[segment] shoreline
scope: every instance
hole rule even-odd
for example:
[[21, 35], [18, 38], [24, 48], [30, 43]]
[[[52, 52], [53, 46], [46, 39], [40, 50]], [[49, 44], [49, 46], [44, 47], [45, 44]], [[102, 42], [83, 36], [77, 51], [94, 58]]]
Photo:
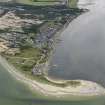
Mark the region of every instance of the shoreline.
[[79, 14], [79, 15], [72, 18], [73, 19], [68, 19], [68, 21], [60, 28], [62, 29], [60, 29], [55, 33], [53, 38], [51, 39], [53, 40], [52, 49], [48, 56], [48, 60], [43, 64], [45, 64], [45, 68], [44, 66], [45, 69], [44, 72], [45, 76], [48, 76], [48, 71], [50, 67], [49, 66], [50, 62], [52, 58], [52, 56], [55, 50], [56, 44], [60, 42], [56, 42], [59, 40], [59, 37], [63, 31], [67, 28], [69, 24], [79, 16], [88, 11], [87, 9], [83, 9], [83, 12]]
[[[18, 71], [13, 65], [9, 64], [9, 63], [5, 58], [0, 55], [0, 63], [11, 75], [13, 77], [17, 80], [25, 84], [32, 90], [39, 93], [40, 94], [45, 95], [43, 96], [48, 96], [52, 97], [52, 96], [60, 98], [64, 98], [69, 96], [80, 97], [85, 97], [83, 96], [87, 97], [100, 96], [105, 95], [105, 88], [104, 88], [100, 85], [97, 84], [97, 83], [89, 81], [81, 80], [74, 80], [75, 81], [79, 81], [80, 83], [80, 84], [75, 86], [71, 85], [70, 84], [65, 87], [59, 87], [52, 84], [49, 84], [45, 83], [35, 80], [34, 80], [30, 78], [28, 78], [28, 76]], [[59, 80], [59, 81], [55, 79], [55, 80], [52, 79], [48, 77], [47, 73], [48, 73], [49, 68], [49, 64], [50, 60], [52, 57], [52, 55], [55, 49], [57, 38], [66, 28], [72, 20], [73, 20], [78, 16], [74, 16], [76, 17], [72, 17], [74, 18], [69, 20], [64, 24], [64, 27], [63, 25], [60, 31], [59, 29], [59, 31], [55, 33], [54, 37], [52, 38], [53, 40], [52, 48], [51, 53], [50, 52], [48, 56], [48, 60], [49, 61], [45, 62], [44, 72], [45, 76], [45, 78], [48, 80], [52, 82], [57, 84], [62, 83], [67, 83], [65, 82], [70, 81], [72, 82], [73, 80]], [[85, 12], [84, 10], [83, 14]]]
[[100, 96], [105, 95], [105, 88], [104, 88], [100, 85], [97, 84], [97, 83], [89, 81], [79, 80], [77, 80], [81, 82], [81, 85], [76, 87], [68, 86], [64, 88], [51, 85], [42, 83], [40, 82], [35, 81], [37, 80], [33, 80], [28, 78], [23, 74], [18, 71], [11, 65], [2, 57], [0, 55], [0, 63], [14, 78], [22, 82], [23, 82], [28, 85], [30, 89], [37, 91], [37, 92], [42, 94], [46, 96], [62, 97], [65, 98], [63, 97], [70, 96], [74, 96], [78, 97], [82, 96], [85, 97], [83, 96], [87, 97]]

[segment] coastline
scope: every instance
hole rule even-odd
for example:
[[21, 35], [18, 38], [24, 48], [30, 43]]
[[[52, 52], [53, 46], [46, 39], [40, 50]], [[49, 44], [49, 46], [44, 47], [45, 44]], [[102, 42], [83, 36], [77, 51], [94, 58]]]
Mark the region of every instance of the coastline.
[[11, 65], [2, 57], [0, 55], [0, 64], [15, 78], [20, 81], [25, 83], [26, 84], [30, 87], [30, 89], [37, 91], [37, 92], [42, 94], [46, 96], [62, 97], [65, 98], [63, 97], [70, 96], [74, 96], [78, 97], [82, 96], [85, 97], [83, 96], [87, 97], [100, 96], [105, 95], [105, 90], [102, 86], [97, 84], [98, 83], [87, 81], [81, 80], [77, 80], [81, 82], [81, 85], [76, 87], [68, 86], [64, 88], [60, 87], [57, 87], [52, 85], [46, 84], [39, 82], [36, 81], [28, 78], [23, 74], [18, 71]]
[[[71, 85], [64, 87], [59, 87], [54, 85], [42, 83], [42, 82], [34, 80], [30, 78], [28, 78], [28, 76], [24, 74], [23, 74], [16, 69], [13, 65], [9, 64], [9, 62], [4, 58], [0, 55], [0, 63], [14, 78], [24, 83], [28, 86], [29, 86], [30, 89], [35, 90], [35, 92], [39, 92], [37, 93], [42, 94], [45, 96], [49, 96], [53, 97], [52, 96], [60, 98], [63, 98], [71, 96], [78, 97], [82, 97], [80, 96], [85, 97], [83, 96], [88, 97], [89, 97], [105, 95], [105, 90], [102, 86], [97, 84], [98, 83], [82, 80], [73, 80], [75, 81], [79, 81], [80, 83], [80, 85], [79, 85], [75, 87], [74, 87]], [[47, 71], [49, 68], [49, 63], [53, 53], [55, 49], [57, 37], [62, 33], [71, 21], [77, 17], [76, 15], [74, 18], [73, 16], [73, 19], [68, 20], [68, 22], [62, 26], [62, 29], [55, 33], [54, 37], [51, 39], [53, 39], [53, 43], [52, 45], [53, 49], [51, 50], [51, 54], [50, 52], [48, 56], [48, 60], [49, 61], [45, 62], [44, 72], [46, 79], [50, 81], [58, 84], [60, 83], [64, 83], [68, 81], [73, 81], [71, 80], [54, 80], [50, 79], [47, 75]]]
[[[83, 9], [83, 12], [76, 16], [71, 19], [67, 19], [69, 20], [62, 26], [60, 30], [59, 30], [55, 33], [53, 39], [52, 37], [53, 42], [52, 46], [51, 44], [52, 49], [48, 56], [48, 59], [45, 63], [45, 67], [43, 68], [45, 68], [44, 72], [45, 76], [48, 76], [49, 65], [52, 58], [52, 56], [55, 50], [55, 45], [56, 47], [57, 42], [59, 39], [59, 37], [63, 31], [67, 28], [70, 23], [71, 22], [77, 18], [77, 17], [86, 12], [88, 12], [88, 10], [87, 9]], [[59, 42], [58, 41], [58, 43], [59, 43]]]

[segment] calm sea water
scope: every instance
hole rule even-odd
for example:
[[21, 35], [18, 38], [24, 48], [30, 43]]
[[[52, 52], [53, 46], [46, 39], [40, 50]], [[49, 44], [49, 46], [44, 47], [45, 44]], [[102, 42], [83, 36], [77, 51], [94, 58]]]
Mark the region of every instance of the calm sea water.
[[[73, 21], [72, 22], [64, 32], [62, 33], [61, 38], [61, 43], [58, 43], [56, 47], [55, 54], [54, 52], [53, 58], [51, 62], [51, 70], [49, 70], [49, 75], [53, 77], [68, 79], [82, 79], [87, 80], [94, 81], [104, 86], [105, 86], [105, 0], [80, 0], [79, 5], [79, 7], [83, 8], [87, 8], [91, 10], [90, 11], [86, 13], [83, 14]], [[57, 66], [52, 66], [55, 65]]]

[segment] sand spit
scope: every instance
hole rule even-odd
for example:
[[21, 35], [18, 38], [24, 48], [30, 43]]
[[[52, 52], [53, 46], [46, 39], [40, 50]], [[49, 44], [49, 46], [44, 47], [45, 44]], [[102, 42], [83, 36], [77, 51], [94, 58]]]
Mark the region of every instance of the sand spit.
[[68, 96], [66, 95], [70, 96], [68, 95], [81, 96], [95, 96], [104, 95], [105, 93], [105, 89], [101, 86], [94, 82], [87, 81], [81, 80], [77, 80], [81, 82], [81, 85], [80, 85], [76, 87], [68, 86], [64, 88], [63, 87], [59, 87], [47, 84], [46, 84], [39, 82], [36, 81], [28, 78], [23, 74], [19, 72], [11, 65], [2, 57], [0, 55], [0, 64], [14, 77], [18, 80], [27, 84], [30, 88], [35, 90], [39, 92], [39, 93], [43, 93], [45, 96], [49, 95], [51, 96], [64, 97], [65, 95]]

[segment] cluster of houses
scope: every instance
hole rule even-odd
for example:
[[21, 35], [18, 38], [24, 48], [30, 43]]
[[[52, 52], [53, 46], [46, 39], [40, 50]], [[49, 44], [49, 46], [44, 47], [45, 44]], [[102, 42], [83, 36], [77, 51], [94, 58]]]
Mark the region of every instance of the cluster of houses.
[[8, 12], [0, 18], [0, 29], [10, 28], [15, 29], [13, 28], [20, 29], [22, 27], [26, 26], [26, 27], [31, 25], [32, 24], [39, 24], [43, 23], [38, 21], [40, 20], [35, 21], [37, 20], [31, 19], [21, 19], [20, 17], [16, 16], [14, 11], [10, 11]]
[[[32, 17], [32, 14], [29, 14], [29, 13], [25, 14], [23, 13], [24, 16], [26, 16], [26, 18], [21, 18], [21, 17], [17, 16], [16, 11], [20, 11], [20, 13], [22, 14], [23, 10], [22, 6], [14, 7], [14, 11], [13, 11], [13, 6], [11, 11], [11, 8], [3, 8], [3, 7], [0, 9], [0, 15], [2, 16], [0, 17], [0, 30], [6, 30], [0, 34], [0, 37], [4, 39], [9, 41], [9, 44], [8, 47], [11, 47], [11, 48], [19, 48], [19, 46], [21, 42], [20, 41], [23, 40], [23, 39], [26, 40], [27, 39], [27, 36], [25, 30], [23, 30], [23, 27], [27, 28], [34, 24], [37, 25], [44, 24], [38, 29], [38, 32], [34, 40], [33, 41], [37, 46], [43, 46], [46, 42], [51, 44], [52, 39], [51, 39], [55, 33], [62, 27], [62, 24], [58, 23], [49, 25], [50, 22], [46, 22], [43, 24], [44, 21], [39, 19], [38, 16], [37, 16], [38, 14], [33, 14], [34, 17]], [[30, 15], [30, 17], [32, 17], [32, 19], [29, 19], [27, 18], [27, 15]], [[51, 12], [52, 10], [54, 13], [55, 9], [48, 10]], [[22, 10], [20, 10], [19, 8], [22, 8]], [[24, 9], [25, 12], [28, 11]], [[56, 12], [60, 12], [56, 10]], [[36, 15], [37, 17], [35, 17], [34, 15]]]
[[43, 75], [45, 67], [45, 64], [38, 64], [40, 65], [36, 65], [32, 70], [32, 74], [37, 75]]
[[[4, 39], [8, 41], [8, 47], [13, 48], [19, 48], [19, 45], [23, 39], [26, 40], [27, 38], [26, 32], [23, 30], [23, 27], [29, 27], [33, 24], [34, 24], [38, 25], [43, 23], [43, 22], [37, 19], [38, 20], [34, 19], [36, 20], [32, 19], [26, 19], [28, 18], [24, 19], [19, 18], [21, 17], [16, 16], [15, 12], [14, 11], [10, 11], [6, 12], [3, 16], [2, 14], [4, 13], [2, 12], [1, 13], [2, 16], [0, 17], [0, 38]], [[2, 10], [1, 8], [1, 12]]]
[[2, 53], [8, 49], [7, 44], [8, 42], [0, 38], [0, 53]]
[[39, 33], [37, 35], [36, 40], [35, 38], [36, 45], [40, 47], [41, 47], [42, 45], [43, 47], [46, 42], [49, 43], [53, 40], [52, 39], [56, 33], [62, 26], [60, 23], [52, 25], [49, 25], [49, 23], [45, 23], [41, 28], [40, 26]]
[[[38, 7], [36, 7], [36, 9], [30, 7], [27, 7], [28, 9], [26, 9], [20, 6], [12, 7], [0, 7], [0, 39], [3, 39], [1, 40], [0, 41], [0, 51], [7, 50], [6, 53], [6, 54], [10, 54], [15, 55], [16, 53], [20, 53], [20, 45], [22, 44], [21, 41], [24, 40], [29, 42], [33, 44], [35, 48], [36, 47], [37, 47], [41, 49], [46, 44], [49, 46], [47, 47], [52, 47], [53, 43], [53, 39], [55, 34], [63, 27], [64, 27], [65, 23], [69, 22], [70, 20], [74, 18], [75, 15], [70, 15], [70, 11], [68, 8], [64, 7], [57, 6], [53, 7], [42, 7], [41, 9]], [[37, 65], [32, 69], [32, 73], [35, 75], [42, 75], [44, 68], [46, 65], [45, 63], [41, 63]], [[38, 28], [37, 32], [35, 33], [30, 32], [30, 31], [32, 27], [30, 26], [32, 26], [35, 28], [33, 29]], [[42, 49], [44, 53], [42, 53], [46, 56], [48, 56], [48, 49]], [[31, 38], [30, 35], [34, 34], [34, 38]], [[60, 22], [62, 21], [66, 21], [64, 23]], [[26, 31], [29, 29], [29, 32]], [[39, 10], [41, 12], [38, 12]], [[54, 16], [51, 15], [55, 14], [54, 15]], [[33, 26], [35, 25], [36, 27]], [[28, 8], [32, 8], [30, 9]], [[38, 8], [38, 11], [37, 10]]]

